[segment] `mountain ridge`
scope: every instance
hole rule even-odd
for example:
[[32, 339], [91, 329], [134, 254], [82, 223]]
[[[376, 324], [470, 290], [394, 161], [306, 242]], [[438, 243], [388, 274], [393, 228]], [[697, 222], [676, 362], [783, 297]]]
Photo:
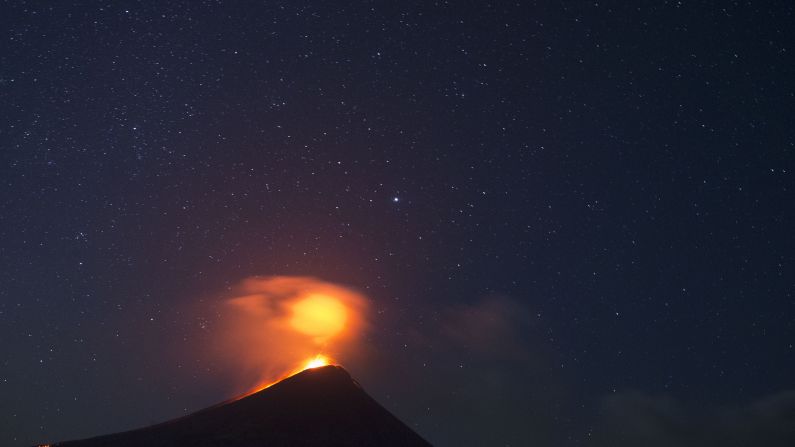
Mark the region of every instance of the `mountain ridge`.
[[431, 446], [424, 439], [370, 397], [345, 369], [339, 366], [330, 365], [305, 370], [260, 391], [214, 405], [185, 416], [146, 427], [84, 439], [52, 443], [52, 447], [128, 447], [145, 445], [153, 447], [191, 446], [206, 447], [291, 446], [362, 446], [366, 445], [393, 446]]

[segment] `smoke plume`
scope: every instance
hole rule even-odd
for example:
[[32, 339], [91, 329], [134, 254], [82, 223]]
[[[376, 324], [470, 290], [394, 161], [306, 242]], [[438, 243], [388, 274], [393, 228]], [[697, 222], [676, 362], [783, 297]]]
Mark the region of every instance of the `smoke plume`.
[[261, 388], [303, 368], [308, 361], [318, 356], [328, 357], [332, 362], [341, 362], [355, 351], [366, 328], [367, 301], [364, 296], [348, 288], [311, 277], [272, 276], [247, 278], [233, 289], [232, 296], [225, 300], [219, 311], [220, 323], [217, 333], [215, 349], [227, 366], [235, 368], [235, 375], [244, 382], [243, 386]]

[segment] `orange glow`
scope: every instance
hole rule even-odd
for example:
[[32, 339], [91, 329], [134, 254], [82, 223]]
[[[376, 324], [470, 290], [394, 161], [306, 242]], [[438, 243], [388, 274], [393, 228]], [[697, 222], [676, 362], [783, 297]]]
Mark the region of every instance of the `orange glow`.
[[[336, 361], [355, 358], [362, 353], [362, 336], [368, 327], [367, 319], [368, 301], [364, 296], [349, 288], [309, 277], [272, 276], [248, 278], [231, 290], [231, 294], [219, 308], [214, 350], [218, 363], [227, 367], [235, 383], [248, 394], [261, 390], [303, 370], [332, 364], [332, 358]], [[250, 389], [252, 383], [259, 384]]]
[[312, 359], [307, 362], [304, 367], [303, 370], [316, 368], [329, 365], [331, 361], [326, 357], [322, 355], [317, 355]]
[[293, 370], [289, 373], [283, 375], [279, 379], [261, 383], [233, 400], [237, 400], [252, 394], [256, 393], [272, 386], [288, 378], [307, 370], [327, 366], [333, 364], [333, 362], [329, 357], [319, 354], [307, 360], [306, 360], [302, 366]]
[[339, 333], [345, 326], [347, 315], [345, 306], [337, 299], [331, 296], [316, 294], [312, 294], [298, 301], [292, 305], [292, 317], [289, 322], [293, 328], [301, 333], [311, 336], [321, 342]]

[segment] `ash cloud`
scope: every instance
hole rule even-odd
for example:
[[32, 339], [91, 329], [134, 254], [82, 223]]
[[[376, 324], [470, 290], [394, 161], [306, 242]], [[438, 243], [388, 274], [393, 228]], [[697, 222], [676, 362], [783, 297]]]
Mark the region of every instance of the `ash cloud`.
[[[669, 396], [654, 396], [640, 392], [622, 393], [606, 396], [590, 394], [578, 371], [568, 368], [555, 345], [556, 331], [544, 317], [524, 302], [504, 296], [486, 296], [469, 303], [436, 308], [421, 321], [394, 320], [384, 326], [406, 329], [399, 345], [385, 345], [393, 359], [380, 357], [378, 364], [391, 368], [376, 373], [386, 377], [399, 371], [400, 382], [371, 388], [388, 398], [384, 403], [399, 414], [420, 415], [406, 421], [436, 445], [518, 445], [552, 446], [586, 445], [620, 447], [773, 446], [795, 446], [795, 391], [783, 391], [747, 404], [718, 406], [705, 403], [690, 404]], [[401, 356], [403, 344], [414, 347], [411, 355]]]
[[[239, 386], [244, 388], [262, 386], [282, 378], [299, 368], [309, 359], [317, 355], [328, 356], [334, 361], [343, 363], [348, 356], [355, 352], [367, 327], [367, 301], [363, 295], [349, 288], [312, 277], [277, 276], [247, 278], [235, 287], [219, 308], [212, 349], [216, 358], [220, 359], [225, 368]], [[297, 331], [294, 319], [296, 304], [308, 297], [331, 297], [344, 307], [344, 322], [340, 330], [321, 336], [317, 333]]]
[[640, 392], [627, 392], [604, 398], [602, 406], [602, 430], [596, 435], [600, 445], [621, 447], [642, 445], [651, 447], [664, 446], [697, 447], [710, 445], [730, 447], [753, 446], [782, 447], [795, 445], [795, 390], [787, 390], [765, 397], [745, 405], [703, 407], [697, 408], [668, 396], [653, 396]]
[[[557, 422], [564, 411], [560, 403], [568, 400], [561, 380], [548, 372], [553, 368], [555, 353], [545, 346], [546, 328], [526, 304], [506, 296], [489, 295], [467, 303], [434, 308], [419, 321], [400, 318], [384, 321], [383, 326], [402, 329], [397, 347], [392, 337], [382, 343], [390, 356], [381, 355], [377, 364], [382, 370], [368, 370], [371, 375], [397, 377], [401, 380], [382, 385], [366, 376], [361, 379], [366, 388], [386, 397], [384, 404], [398, 414], [416, 415], [406, 421], [435, 445], [554, 445], [562, 436]], [[404, 354], [404, 346], [414, 348]], [[445, 429], [455, 425], [455, 430]]]

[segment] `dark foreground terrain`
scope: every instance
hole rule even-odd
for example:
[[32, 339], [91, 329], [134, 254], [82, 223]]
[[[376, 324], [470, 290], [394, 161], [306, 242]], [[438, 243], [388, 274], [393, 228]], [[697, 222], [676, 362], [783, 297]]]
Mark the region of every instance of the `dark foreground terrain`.
[[52, 444], [59, 447], [200, 446], [426, 446], [430, 444], [372, 399], [342, 367], [326, 366], [304, 371], [261, 391], [237, 400], [215, 406], [184, 417], [150, 427], [82, 440], [70, 441]]

